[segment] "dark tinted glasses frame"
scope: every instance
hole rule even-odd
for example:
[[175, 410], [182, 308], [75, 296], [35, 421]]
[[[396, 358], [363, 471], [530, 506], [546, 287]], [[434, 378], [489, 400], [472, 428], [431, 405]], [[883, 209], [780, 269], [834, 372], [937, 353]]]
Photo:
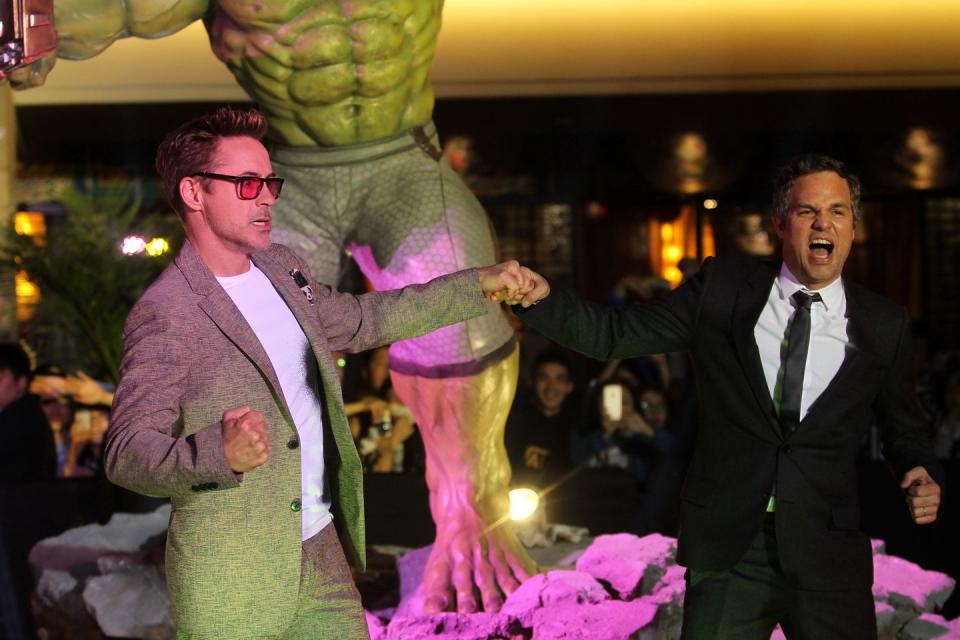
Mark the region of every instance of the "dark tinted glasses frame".
[[235, 183], [238, 198], [242, 200], [251, 200], [257, 198], [260, 194], [264, 185], [266, 185], [269, 191], [274, 198], [279, 198], [284, 181], [282, 178], [276, 177], [261, 178], [256, 176], [237, 176], [208, 172], [199, 172], [192, 175], [195, 177], [203, 177], [228, 181]]

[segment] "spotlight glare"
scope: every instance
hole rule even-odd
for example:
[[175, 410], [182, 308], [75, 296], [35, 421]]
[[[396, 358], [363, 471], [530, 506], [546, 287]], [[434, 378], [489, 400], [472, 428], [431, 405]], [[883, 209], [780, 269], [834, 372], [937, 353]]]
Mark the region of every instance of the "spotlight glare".
[[703, 201], [703, 207], [708, 210], [715, 210], [718, 206], [718, 201], [714, 199], [710, 198]]
[[132, 235], [124, 238], [121, 244], [121, 252], [125, 255], [130, 256], [141, 253], [146, 249], [146, 241], [141, 237]]
[[531, 516], [539, 507], [540, 497], [534, 490], [527, 488], [519, 488], [509, 491], [510, 509], [510, 518], [515, 521], [523, 520]]
[[145, 246], [145, 250], [148, 255], [152, 257], [158, 257], [169, 251], [169, 244], [166, 239], [157, 237], [149, 241]]

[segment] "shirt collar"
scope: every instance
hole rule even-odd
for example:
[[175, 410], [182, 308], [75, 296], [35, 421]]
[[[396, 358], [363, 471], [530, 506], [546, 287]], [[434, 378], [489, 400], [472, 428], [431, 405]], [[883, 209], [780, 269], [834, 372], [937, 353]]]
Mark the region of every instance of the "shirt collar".
[[782, 263], [776, 284], [781, 300], [788, 301], [796, 291], [802, 290], [808, 293], [819, 293], [823, 304], [828, 315], [834, 315], [830, 312], [840, 309], [845, 295], [841, 277], [828, 285], [815, 291], [806, 288], [787, 267], [786, 263]]

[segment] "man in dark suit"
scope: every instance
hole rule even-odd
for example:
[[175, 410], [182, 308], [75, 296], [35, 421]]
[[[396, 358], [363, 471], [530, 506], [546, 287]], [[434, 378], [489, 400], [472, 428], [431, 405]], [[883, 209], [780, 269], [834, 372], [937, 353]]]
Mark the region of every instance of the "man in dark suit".
[[885, 455], [900, 480], [914, 522], [922, 525], [937, 520], [943, 473], [934, 456], [912, 385], [910, 334], [906, 310], [840, 277], [851, 248], [859, 212], [860, 182], [837, 160], [812, 154], [798, 158], [782, 169], [776, 183], [774, 223], [782, 242], [782, 264], [776, 266], [731, 259], [708, 259], [698, 275], [661, 302], [617, 310], [582, 302], [542, 281], [525, 301], [543, 300], [520, 314], [524, 321], [558, 342], [595, 358], [612, 359], [666, 351], [687, 351], [692, 357], [699, 390], [699, 430], [682, 497], [678, 562], [688, 568], [683, 638], [767, 639], [778, 622], [790, 639], [876, 638], [876, 625], [871, 591], [872, 563], [869, 539], [859, 531], [859, 511], [855, 465], [859, 446], [871, 423], [880, 427]]

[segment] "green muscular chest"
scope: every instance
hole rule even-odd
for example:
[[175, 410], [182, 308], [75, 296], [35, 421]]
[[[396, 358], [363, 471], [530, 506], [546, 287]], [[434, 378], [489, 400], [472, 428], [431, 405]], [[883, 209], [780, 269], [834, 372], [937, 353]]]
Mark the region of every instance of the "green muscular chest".
[[207, 20], [215, 53], [230, 67], [237, 79], [270, 118], [272, 136], [287, 144], [336, 146], [379, 139], [427, 121], [433, 108], [433, 95], [426, 77], [439, 30], [442, 0], [221, 0], [217, 11]]

